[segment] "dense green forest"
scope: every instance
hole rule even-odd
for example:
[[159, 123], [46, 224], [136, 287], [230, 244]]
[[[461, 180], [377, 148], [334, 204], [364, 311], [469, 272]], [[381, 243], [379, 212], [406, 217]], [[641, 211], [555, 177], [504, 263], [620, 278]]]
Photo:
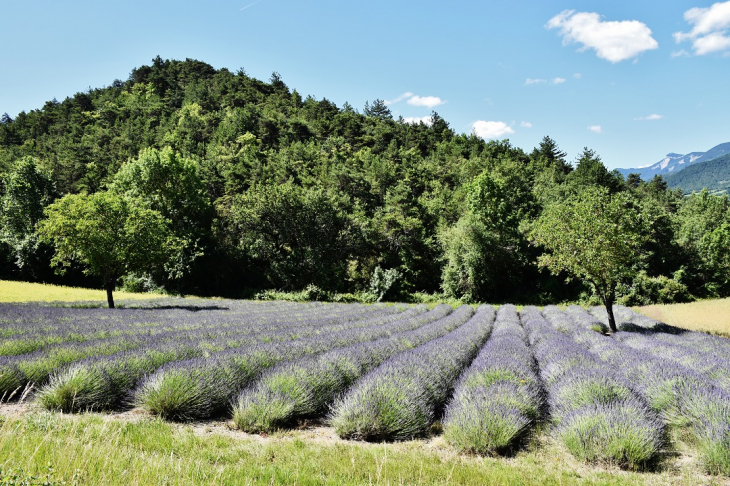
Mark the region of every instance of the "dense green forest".
[[[706, 193], [685, 197], [659, 177], [648, 182], [607, 170], [596, 153], [587, 148], [572, 162], [548, 136], [529, 153], [504, 141], [485, 141], [473, 134], [458, 134], [434, 111], [430, 125], [395, 119], [382, 99], [367, 103], [362, 110], [299, 94], [274, 73], [268, 82], [193, 60], [163, 60], [158, 57], [149, 65], [134, 69], [127, 80], [48, 102], [40, 109], [0, 119], [0, 278], [102, 286], [110, 281], [129, 289], [164, 289], [168, 292], [240, 297], [277, 290], [306, 293], [310, 298], [418, 299], [427, 294], [470, 301], [541, 303], [591, 298], [591, 287], [537, 267], [543, 249], [530, 236], [532, 227], [545, 209], [597, 186], [621, 197], [645, 222], [641, 250], [617, 295], [624, 303], [664, 302], [730, 295], [730, 202]], [[97, 261], [54, 246], [52, 233], [63, 228], [43, 223], [49, 214], [64, 214], [102, 224], [122, 214], [152, 235], [162, 220], [166, 237], [148, 237], [169, 249], [164, 258], [127, 240], [123, 252], [131, 258], [111, 270], [87, 271]], [[93, 213], [80, 210], [87, 200], [96, 205]], [[123, 235], [91, 246], [124, 241]], [[51, 262], [66, 273], [55, 274]]]
[[675, 188], [681, 188], [685, 193], [698, 192], [706, 187], [711, 193], [720, 194], [730, 192], [730, 155], [726, 155], [708, 161], [699, 163], [688, 167], [676, 173], [667, 175], [666, 179], [669, 186]]

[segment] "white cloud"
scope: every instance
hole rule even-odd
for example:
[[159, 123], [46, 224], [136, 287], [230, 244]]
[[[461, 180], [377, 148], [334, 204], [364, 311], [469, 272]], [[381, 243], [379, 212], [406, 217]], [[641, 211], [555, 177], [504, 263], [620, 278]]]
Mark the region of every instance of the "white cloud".
[[598, 134], [602, 133], [602, 127], [599, 125], [592, 125], [587, 128], [592, 132]]
[[428, 96], [422, 97], [410, 92], [405, 92], [394, 99], [385, 101], [385, 105], [391, 105], [406, 100], [408, 104], [415, 106], [431, 108], [444, 104], [446, 101], [434, 96]]
[[692, 8], [684, 13], [684, 19], [691, 24], [694, 24], [693, 30], [686, 34], [679, 32], [674, 34], [675, 38], [693, 38], [730, 27], [730, 1], [720, 2], [714, 4], [708, 8]]
[[438, 97], [432, 96], [428, 96], [422, 97], [415, 95], [408, 99], [407, 103], [411, 105], [416, 106], [431, 108], [441, 105], [445, 103], [445, 101]]
[[389, 105], [397, 103], [403, 100], [413, 96], [413, 93], [409, 92], [405, 92], [397, 97], [393, 100], [386, 100], [383, 102], [387, 105]]
[[520, 124], [521, 127], [526, 128], [532, 128], [533, 126], [531, 122], [523, 121]]
[[576, 43], [582, 44], [580, 51], [595, 49], [598, 57], [614, 63], [633, 58], [645, 51], [658, 48], [658, 42], [651, 36], [651, 31], [646, 24], [635, 20], [619, 21], [602, 21], [599, 13], [581, 12], [577, 13], [573, 10], [565, 10], [548, 21], [546, 28], [551, 29], [560, 28], [559, 34], [563, 37], [563, 44]]
[[655, 114], [651, 114], [649, 115], [644, 117], [640, 117], [633, 119], [636, 121], [650, 121], [659, 120], [665, 117], [662, 116], [664, 115]]
[[573, 74], [573, 76], [575, 79], [581, 79], [582, 75], [581, 73], [577, 73]]
[[503, 122], [499, 121], [484, 121], [480, 120], [473, 123], [472, 128], [474, 133], [478, 136], [485, 139], [496, 139], [515, 132], [510, 126]]
[[670, 56], [673, 59], [679, 57], [686, 57], [690, 56], [689, 52], [683, 49], [682, 49], [678, 51], [673, 51]]
[[550, 80], [541, 78], [527, 78], [524, 85], [545, 84], [549, 83], [554, 84], [560, 84], [566, 82], [566, 78], [556, 77]]
[[730, 37], [727, 32], [730, 27], [730, 1], [715, 3], [707, 8], [694, 8], [687, 10], [684, 14], [684, 19], [693, 26], [690, 32], [675, 32], [673, 35], [676, 42], [691, 41], [695, 55], [703, 55], [715, 52], [730, 50]]
[[714, 52], [726, 51], [730, 46], [730, 36], [724, 35], [724, 32], [715, 32], [695, 39], [693, 43], [693, 47], [695, 51], [695, 54], [700, 55], [708, 54]]
[[411, 124], [416, 124], [423, 123], [428, 126], [432, 126], [433, 120], [431, 116], [425, 116], [423, 117], [406, 117], [403, 119], [404, 123]]

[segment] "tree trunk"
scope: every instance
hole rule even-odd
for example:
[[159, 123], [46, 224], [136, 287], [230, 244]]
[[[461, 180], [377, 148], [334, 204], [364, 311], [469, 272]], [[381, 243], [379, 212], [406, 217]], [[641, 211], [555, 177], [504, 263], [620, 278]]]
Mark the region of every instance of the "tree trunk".
[[616, 324], [614, 315], [613, 310], [613, 301], [605, 301], [604, 304], [605, 305], [608, 317], [608, 322], [611, 334], [617, 332]]
[[113, 280], [111, 281], [107, 281], [105, 284], [106, 291], [107, 295], [108, 307], [111, 309], [115, 308], [114, 300], [113, 298], [114, 282]]

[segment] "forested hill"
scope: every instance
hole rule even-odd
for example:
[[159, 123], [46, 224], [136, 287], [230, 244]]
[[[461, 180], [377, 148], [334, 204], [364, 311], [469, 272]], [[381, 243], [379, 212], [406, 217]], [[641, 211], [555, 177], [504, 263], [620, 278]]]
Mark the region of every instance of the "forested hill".
[[591, 185], [632, 195], [636, 209], [652, 221], [641, 261], [636, 261], [636, 279], [620, 291], [628, 299], [672, 299], [695, 295], [719, 295], [730, 291], [730, 283], [703, 249], [702, 235], [712, 233], [727, 214], [727, 200], [685, 201], [660, 178], [647, 182], [608, 171], [594, 152], [587, 149], [571, 164], [554, 140], [546, 136], [538, 147], [525, 152], [506, 141], [485, 141], [472, 134], [458, 134], [435, 112], [429, 125], [395, 119], [383, 101], [373, 100], [361, 109], [299, 94], [274, 72], [268, 82], [199, 62], [157, 59], [132, 71], [127, 80], [79, 93], [62, 101], [48, 101], [43, 108], [0, 119], [0, 164], [2, 207], [0, 218], [0, 277], [65, 282], [81, 282], [83, 265], [70, 261], [69, 272], [61, 279], [48, 268], [54, 250], [36, 234], [37, 225], [48, 215], [43, 208], [65, 195], [102, 193], [124, 197], [162, 216], [180, 244], [172, 260], [141, 273], [125, 275], [117, 282], [133, 288], [163, 286], [168, 290], [203, 295], [245, 296], [264, 289], [305, 290], [313, 296], [361, 293], [404, 299], [416, 292], [439, 292], [465, 300], [529, 302], [551, 302], [577, 298], [589, 288], [539, 270], [535, 262], [542, 249], [530, 242], [529, 226], [547, 205], [557, 203]]
[[[52, 170], [60, 192], [97, 191], [109, 182], [121, 165], [147, 147], [169, 147], [183, 156], [196, 158], [210, 183], [237, 180], [242, 187], [267, 180], [288, 180], [290, 176], [303, 185], [317, 185], [302, 178], [323, 176], [316, 169], [325, 158], [350, 155], [364, 149], [396, 159], [432, 154], [442, 141], [452, 141], [456, 135], [438, 115], [430, 127], [396, 122], [383, 102], [375, 102], [361, 114], [347, 104], [340, 108], [326, 99], [317, 100], [290, 89], [275, 72], [268, 83], [249, 77], [242, 69], [235, 73], [194, 60], [178, 61], [161, 60], [158, 56], [151, 65], [134, 69], [126, 81], [115, 80], [110, 86], [77, 94], [61, 102], [48, 101], [42, 109], [20, 114], [13, 120], [4, 114], [0, 131], [0, 166], [6, 169], [13, 160], [25, 155], [38, 157], [44, 168]], [[463, 154], [485, 150], [485, 143], [474, 137], [460, 137], [457, 144]], [[257, 170], [236, 176], [228, 173], [237, 164], [256, 165], [265, 159], [271, 170]], [[222, 186], [213, 186], [215, 197], [223, 194]]]
[[698, 192], [705, 188], [714, 193], [726, 193], [730, 192], [730, 155], [726, 155], [721, 157], [689, 167], [675, 174], [667, 175], [666, 180], [670, 187], [681, 188], [685, 193]]

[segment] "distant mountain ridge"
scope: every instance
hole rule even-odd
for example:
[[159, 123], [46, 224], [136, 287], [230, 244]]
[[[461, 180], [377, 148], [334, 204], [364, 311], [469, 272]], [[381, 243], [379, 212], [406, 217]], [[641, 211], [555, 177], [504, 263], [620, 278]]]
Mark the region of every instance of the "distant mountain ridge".
[[666, 175], [675, 174], [699, 163], [705, 162], [730, 154], [730, 142], [726, 142], [718, 145], [705, 152], [694, 152], [686, 154], [669, 153], [660, 161], [651, 165], [637, 168], [621, 169], [616, 169], [625, 176], [632, 173], [637, 173], [645, 180], [650, 180], [656, 175]]
[[699, 164], [693, 165], [676, 173], [669, 174], [666, 178], [669, 187], [676, 188], [681, 188], [685, 193], [698, 192], [705, 188], [714, 194], [730, 193], [730, 153]]

